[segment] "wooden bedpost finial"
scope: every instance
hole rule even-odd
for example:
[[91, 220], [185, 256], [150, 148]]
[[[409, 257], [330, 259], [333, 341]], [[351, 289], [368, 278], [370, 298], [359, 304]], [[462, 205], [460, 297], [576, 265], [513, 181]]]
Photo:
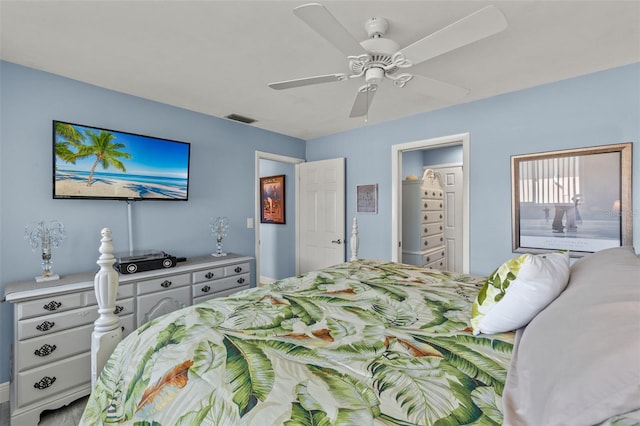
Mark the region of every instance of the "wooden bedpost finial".
[[351, 254], [350, 261], [354, 261], [358, 260], [358, 250], [359, 246], [358, 233], [357, 219], [358, 218], [354, 217], [352, 223], [352, 229], [350, 242]]

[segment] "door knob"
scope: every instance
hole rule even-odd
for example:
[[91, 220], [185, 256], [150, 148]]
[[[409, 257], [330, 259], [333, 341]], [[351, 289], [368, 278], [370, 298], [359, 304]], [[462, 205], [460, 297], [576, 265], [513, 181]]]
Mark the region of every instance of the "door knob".
[[337, 244], [342, 244], [342, 240], [340, 239], [336, 239], [338, 240], [333, 240], [330, 242]]

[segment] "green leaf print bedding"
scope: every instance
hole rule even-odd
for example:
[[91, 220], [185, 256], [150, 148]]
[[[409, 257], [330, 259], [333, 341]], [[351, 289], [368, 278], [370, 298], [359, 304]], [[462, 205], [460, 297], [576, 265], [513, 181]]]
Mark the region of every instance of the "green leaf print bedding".
[[182, 309], [145, 324], [121, 342], [106, 365], [91, 394], [80, 424], [183, 425], [419, 425], [502, 424], [500, 401], [513, 342], [513, 333], [473, 336], [469, 324], [471, 305], [482, 283], [482, 278], [393, 263], [362, 260], [335, 266]]

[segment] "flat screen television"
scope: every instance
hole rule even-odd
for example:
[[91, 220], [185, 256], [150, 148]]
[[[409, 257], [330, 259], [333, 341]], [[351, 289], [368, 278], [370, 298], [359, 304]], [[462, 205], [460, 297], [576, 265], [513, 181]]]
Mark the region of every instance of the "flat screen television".
[[188, 201], [189, 177], [190, 143], [170, 140], [53, 120], [53, 199], [100, 199], [123, 200], [169, 200]]

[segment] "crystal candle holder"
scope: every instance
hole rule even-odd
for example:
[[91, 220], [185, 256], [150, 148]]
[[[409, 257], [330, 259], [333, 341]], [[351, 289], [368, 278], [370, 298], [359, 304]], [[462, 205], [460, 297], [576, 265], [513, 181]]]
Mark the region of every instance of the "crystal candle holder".
[[59, 275], [53, 274], [52, 267], [52, 249], [57, 248], [61, 245], [66, 236], [64, 226], [61, 222], [54, 220], [48, 222], [42, 221], [30, 224], [25, 227], [25, 232], [24, 237], [30, 245], [34, 252], [39, 248], [41, 252], [42, 275], [35, 278], [37, 282], [53, 280], [59, 279]]

